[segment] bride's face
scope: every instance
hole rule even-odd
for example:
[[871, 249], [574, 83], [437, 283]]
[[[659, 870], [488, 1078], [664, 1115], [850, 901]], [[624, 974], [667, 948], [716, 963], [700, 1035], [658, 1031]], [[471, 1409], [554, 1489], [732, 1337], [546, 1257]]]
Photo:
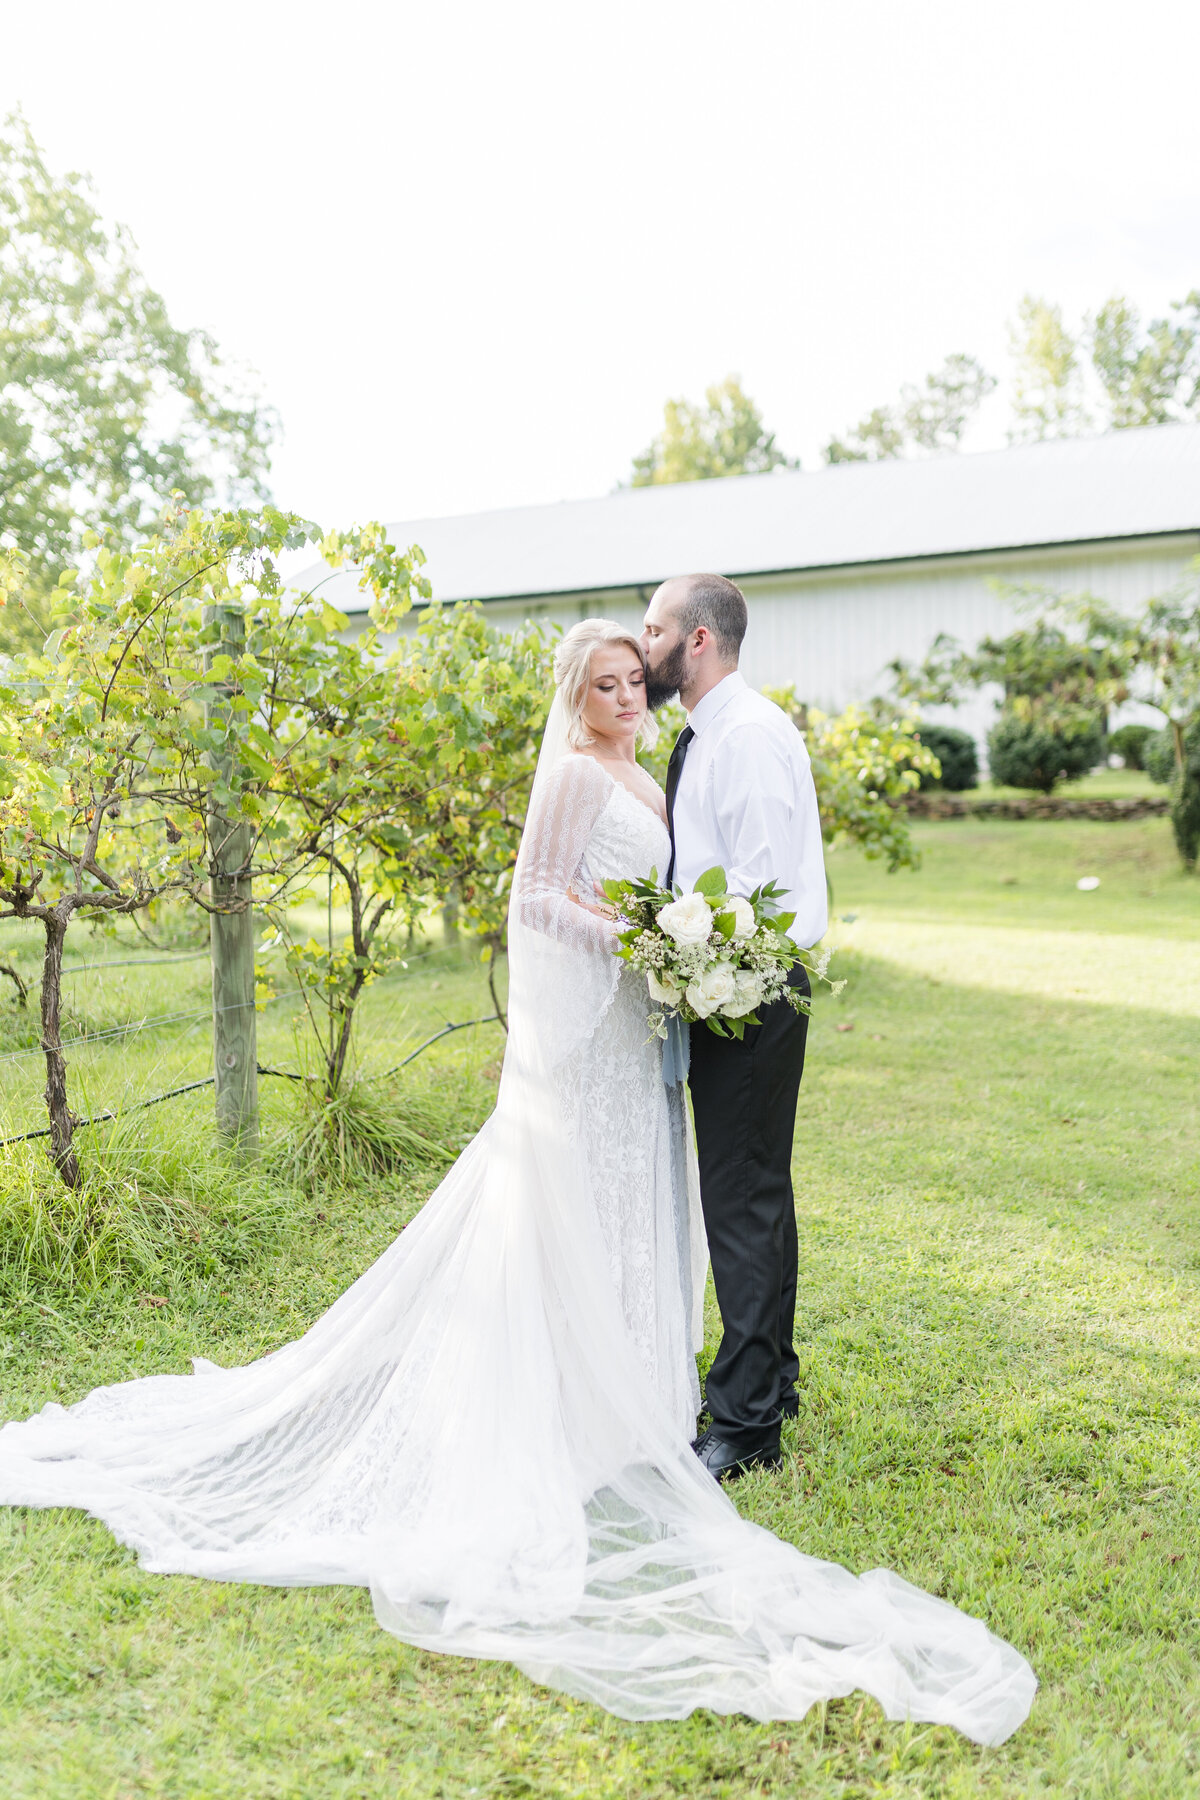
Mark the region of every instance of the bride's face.
[[634, 738], [645, 716], [647, 708], [644, 672], [640, 658], [630, 646], [622, 644], [598, 645], [591, 657], [588, 686], [582, 710], [582, 718], [587, 731], [598, 744]]

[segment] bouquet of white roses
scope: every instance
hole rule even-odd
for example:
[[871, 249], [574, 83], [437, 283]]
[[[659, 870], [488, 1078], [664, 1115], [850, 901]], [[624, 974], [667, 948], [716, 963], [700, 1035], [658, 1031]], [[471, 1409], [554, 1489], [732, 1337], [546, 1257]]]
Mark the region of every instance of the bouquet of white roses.
[[[777, 902], [783, 892], [772, 880], [746, 897], [728, 895], [726, 870], [717, 866], [699, 876], [691, 893], [681, 894], [657, 884], [657, 870], [644, 880], [607, 880], [602, 887], [627, 926], [619, 935], [618, 955], [645, 975], [653, 1009], [647, 1023], [656, 1035], [667, 1038], [667, 1017], [672, 1014], [689, 1023], [703, 1022], [716, 1034], [741, 1038], [747, 1024], [758, 1024], [757, 1009], [784, 997], [797, 1013], [810, 1010], [809, 1000], [787, 984], [788, 971], [799, 962], [819, 979], [827, 980], [828, 951], [815, 961], [786, 934], [796, 915], [779, 910]], [[845, 984], [829, 983], [836, 992]]]

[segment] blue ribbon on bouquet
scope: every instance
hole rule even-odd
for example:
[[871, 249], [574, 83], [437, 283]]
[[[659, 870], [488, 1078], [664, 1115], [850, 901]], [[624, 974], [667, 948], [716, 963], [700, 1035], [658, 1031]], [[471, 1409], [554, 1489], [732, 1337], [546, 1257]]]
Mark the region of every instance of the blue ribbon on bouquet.
[[665, 1022], [667, 1034], [663, 1049], [662, 1072], [664, 1083], [670, 1087], [681, 1083], [686, 1079], [690, 1065], [690, 1026], [676, 1012], [667, 1013]]

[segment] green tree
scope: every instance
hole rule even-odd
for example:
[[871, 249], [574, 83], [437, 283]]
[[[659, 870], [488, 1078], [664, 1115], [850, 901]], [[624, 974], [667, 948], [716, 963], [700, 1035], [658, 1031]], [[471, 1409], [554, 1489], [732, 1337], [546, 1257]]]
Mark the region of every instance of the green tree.
[[[271, 862], [282, 875], [260, 899], [305, 1001], [323, 1061], [325, 1095], [336, 1098], [346, 1073], [357, 1006], [366, 987], [404, 953], [397, 931], [452, 892], [458, 897], [461, 922], [481, 938], [497, 1014], [504, 1019], [494, 982], [495, 956], [503, 947], [511, 879], [540, 737], [552, 691], [547, 643], [534, 625], [506, 635], [488, 624], [479, 607], [429, 608], [418, 629], [385, 658], [377, 633], [407, 609], [413, 576], [402, 560], [394, 568], [400, 584], [379, 583], [377, 621], [350, 643], [340, 635], [348, 622], [330, 609], [309, 608], [295, 625], [271, 603], [248, 619], [247, 651], [267, 677], [261, 712], [270, 741]], [[297, 902], [319, 897], [348, 910], [351, 931], [339, 942], [301, 939], [294, 926]]]
[[900, 715], [880, 700], [867, 707], [852, 705], [837, 715], [827, 715], [798, 701], [793, 686], [763, 689], [764, 694], [789, 713], [805, 737], [810, 756], [825, 843], [855, 842], [868, 858], [886, 858], [890, 872], [918, 865], [919, 856], [913, 845], [908, 819], [899, 802], [919, 786], [922, 775], [937, 776], [941, 769], [935, 754], [920, 742], [916, 718]]
[[915, 668], [898, 659], [890, 665], [899, 697], [925, 704], [959, 704], [967, 690], [996, 685], [1003, 691], [1002, 714], [993, 734], [1011, 783], [1052, 791], [1059, 780], [1084, 774], [1100, 757], [1109, 709], [1129, 697], [1134, 657], [1128, 624], [1083, 603], [1031, 590], [1010, 590], [1027, 602], [1040, 601], [1046, 615], [1000, 639], [985, 638], [970, 652], [944, 633], [938, 635], [923, 663]]
[[[205, 692], [231, 675], [227, 659], [205, 659], [204, 604], [229, 600], [235, 567], [239, 584], [251, 572], [268, 588], [279, 588], [274, 559], [280, 550], [298, 548], [315, 534], [300, 521], [269, 509], [260, 514], [179, 515], [169, 531], [130, 553], [98, 544], [86, 574], [64, 573], [56, 591], [56, 612], [63, 621], [39, 653], [0, 658], [0, 918], [37, 921], [44, 935], [41, 1016], [52, 1160], [69, 1187], [80, 1183], [61, 1037], [61, 974], [65, 938], [76, 921], [144, 913], [168, 895], [184, 895], [211, 911], [208, 887], [218, 847], [211, 838], [214, 818], [256, 817], [262, 774], [271, 772], [261, 747], [262, 729], [249, 694], [234, 691], [227, 723], [218, 734], [205, 724]], [[7, 601], [21, 594], [29, 577], [21, 556], [4, 554], [0, 596]], [[237, 746], [234, 772], [227, 783], [215, 777], [209, 759], [230, 738]]]
[[1118, 622], [1095, 611], [1087, 617], [1074, 605], [1075, 635], [1049, 613], [1065, 615], [1074, 603], [1027, 590], [1010, 589], [1018, 598], [1041, 599], [1048, 614], [1000, 639], [983, 638], [974, 650], [966, 650], [949, 634], [938, 634], [923, 662], [915, 667], [898, 658], [889, 665], [900, 698], [927, 704], [957, 705], [968, 689], [999, 685], [1006, 705], [1055, 726], [1093, 724], [1128, 697], [1132, 660], [1128, 621]]
[[1200, 412], [1200, 290], [1194, 290], [1171, 310], [1175, 317], [1152, 319], [1144, 331], [1137, 310], [1122, 296], [1112, 296], [1084, 326], [1093, 366], [1105, 395], [1111, 424], [1115, 429], [1160, 424], [1195, 416]]
[[919, 386], [905, 385], [897, 405], [876, 408], [843, 437], [830, 439], [823, 453], [826, 463], [887, 460], [918, 452], [934, 453], [956, 450], [967, 426], [997, 382], [975, 358], [961, 353], [952, 355]]
[[738, 377], [730, 374], [724, 382], [708, 387], [703, 406], [679, 398], [665, 402], [663, 429], [646, 450], [634, 458], [630, 485], [637, 487], [767, 472], [776, 468], [799, 468], [798, 461], [791, 460], [776, 446], [774, 434], [766, 432], [759, 409], [743, 391]]
[[174, 326], [161, 296], [144, 281], [129, 234], [104, 223], [85, 177], [53, 175], [22, 118], [13, 116], [0, 132], [0, 543], [21, 547], [28, 569], [19, 607], [9, 612], [2, 648], [39, 644], [47, 628], [46, 598], [58, 575], [79, 553], [86, 524], [125, 545], [150, 532], [172, 492], [192, 506], [253, 504], [263, 499], [274, 416], [229, 378], [210, 335]]
[[1010, 346], [1015, 365], [1013, 397], [1014, 422], [1009, 434], [1011, 441], [1027, 441], [1078, 435], [1089, 429], [1090, 417], [1084, 400], [1084, 370], [1079, 341], [1064, 323], [1062, 308], [1028, 294], [1019, 303], [1017, 320], [1009, 329]]
[[1114, 294], [1074, 332], [1065, 323], [1062, 308], [1028, 294], [1022, 301], [1009, 335], [1015, 363], [1013, 440], [1024, 441], [1079, 435], [1098, 423], [1104, 430], [1148, 426], [1200, 417], [1200, 290], [1193, 290], [1166, 315], [1143, 325], [1139, 312], [1127, 298]]

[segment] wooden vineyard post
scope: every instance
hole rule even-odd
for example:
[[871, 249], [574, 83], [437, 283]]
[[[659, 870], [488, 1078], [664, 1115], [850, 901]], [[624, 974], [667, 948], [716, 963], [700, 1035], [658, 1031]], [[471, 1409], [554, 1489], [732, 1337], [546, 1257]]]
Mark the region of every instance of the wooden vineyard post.
[[[254, 924], [251, 906], [252, 881], [241, 872], [249, 862], [252, 835], [250, 825], [228, 819], [218, 789], [227, 788], [233, 760], [231, 746], [238, 722], [229, 705], [234, 682], [215, 683], [206, 702], [206, 723], [225, 735], [225, 745], [208, 756], [217, 781], [209, 802], [210, 862], [210, 896], [215, 907], [229, 907], [244, 900], [242, 909], [210, 913], [216, 1122], [219, 1133], [235, 1142], [243, 1156], [254, 1157], [258, 1150], [257, 1052], [254, 959]], [[220, 637], [205, 656], [209, 668], [217, 655], [239, 658], [244, 650], [245, 624], [239, 609], [229, 606], [205, 608], [205, 624], [216, 623]]]

